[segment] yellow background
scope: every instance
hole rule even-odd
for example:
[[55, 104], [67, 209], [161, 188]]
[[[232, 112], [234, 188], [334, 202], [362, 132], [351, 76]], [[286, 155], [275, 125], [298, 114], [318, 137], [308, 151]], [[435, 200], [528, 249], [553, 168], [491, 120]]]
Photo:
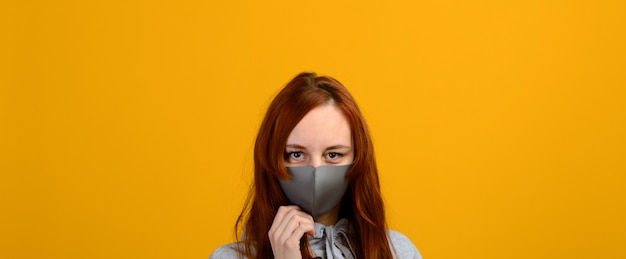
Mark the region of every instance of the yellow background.
[[273, 95], [299, 71], [312, 71], [333, 76], [343, 82], [357, 99], [373, 133], [390, 226], [408, 235], [427, 258], [626, 258], [626, 1], [312, 1], [8, 1], [0, 5], [0, 258], [205, 258], [220, 245], [233, 241], [233, 227], [251, 180], [253, 140], [264, 112]]

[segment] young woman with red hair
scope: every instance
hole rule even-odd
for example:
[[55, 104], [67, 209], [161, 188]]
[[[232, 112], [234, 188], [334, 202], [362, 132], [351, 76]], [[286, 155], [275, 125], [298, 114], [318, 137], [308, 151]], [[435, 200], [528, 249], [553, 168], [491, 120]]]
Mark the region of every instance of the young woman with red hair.
[[377, 168], [371, 138], [363, 117], [354, 99], [343, 85], [333, 78], [302, 72], [286, 85], [273, 100], [261, 125], [254, 148], [254, 183], [245, 206], [235, 226], [240, 242], [222, 246], [213, 253], [211, 258], [412, 258], [421, 258], [420, 253], [407, 237], [398, 232], [387, 229], [383, 202], [380, 191]]

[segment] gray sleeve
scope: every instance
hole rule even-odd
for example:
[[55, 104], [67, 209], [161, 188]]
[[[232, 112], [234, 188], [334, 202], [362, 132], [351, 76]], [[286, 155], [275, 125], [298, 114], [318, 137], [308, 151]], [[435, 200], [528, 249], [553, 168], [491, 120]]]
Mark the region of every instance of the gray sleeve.
[[242, 258], [240, 254], [237, 252], [236, 247], [236, 243], [226, 245], [222, 246], [215, 250], [209, 258], [210, 259], [227, 259], [238, 258]]
[[392, 245], [392, 249], [395, 258], [400, 259], [423, 259], [420, 253], [413, 243], [412, 243], [410, 239], [401, 233], [393, 230], [389, 230], [389, 235], [390, 241]]

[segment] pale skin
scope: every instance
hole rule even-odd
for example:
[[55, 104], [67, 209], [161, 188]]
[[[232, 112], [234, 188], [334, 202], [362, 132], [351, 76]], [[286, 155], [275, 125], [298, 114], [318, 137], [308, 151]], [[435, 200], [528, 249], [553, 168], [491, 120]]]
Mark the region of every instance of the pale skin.
[[[341, 110], [335, 104], [329, 103], [316, 107], [306, 114], [301, 121], [297, 124], [288, 137], [285, 149], [285, 166], [306, 166], [317, 167], [323, 165], [344, 165], [352, 163], [354, 159], [354, 151], [351, 132], [349, 123]], [[312, 216], [303, 211], [297, 206], [281, 206], [278, 210], [268, 234], [275, 258], [280, 259], [301, 258], [300, 245], [300, 240], [304, 234], [314, 235], [314, 221], [327, 225], [334, 225], [338, 220], [340, 206], [338, 204], [334, 209], [318, 217], [314, 220]]]

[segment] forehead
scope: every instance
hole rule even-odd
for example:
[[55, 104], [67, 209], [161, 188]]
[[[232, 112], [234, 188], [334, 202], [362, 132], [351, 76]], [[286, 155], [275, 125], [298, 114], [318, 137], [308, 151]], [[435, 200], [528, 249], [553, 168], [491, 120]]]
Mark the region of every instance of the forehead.
[[344, 113], [335, 104], [325, 104], [316, 107], [307, 113], [291, 132], [287, 140], [287, 144], [297, 144], [309, 148], [324, 148], [335, 145], [342, 145], [351, 146], [352, 141], [350, 125]]

